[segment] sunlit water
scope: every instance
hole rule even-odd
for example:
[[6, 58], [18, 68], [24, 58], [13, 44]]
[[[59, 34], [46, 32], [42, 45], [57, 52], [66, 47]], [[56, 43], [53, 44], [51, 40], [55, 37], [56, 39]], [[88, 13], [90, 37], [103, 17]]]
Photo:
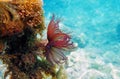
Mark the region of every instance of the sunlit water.
[[69, 60], [69, 64], [66, 70], [68, 74], [68, 79], [120, 79], [120, 0], [44, 0], [44, 6], [46, 21], [46, 25], [50, 19], [50, 18], [53, 13], [57, 16], [63, 19], [60, 25], [61, 28], [72, 35], [73, 41], [78, 44], [78, 49], [77, 49], [69, 54], [68, 56]]

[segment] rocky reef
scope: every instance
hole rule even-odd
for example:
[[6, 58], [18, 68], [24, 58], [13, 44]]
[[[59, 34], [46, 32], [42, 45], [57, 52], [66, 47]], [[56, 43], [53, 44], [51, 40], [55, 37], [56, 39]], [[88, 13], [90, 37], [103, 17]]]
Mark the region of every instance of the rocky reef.
[[[52, 29], [49, 30], [49, 37], [48, 41], [50, 41], [51, 42], [46, 45], [48, 46], [44, 46], [43, 41], [40, 39], [42, 38], [43, 34], [42, 34], [45, 28], [44, 21], [44, 15], [42, 7], [42, 1], [40, 0], [0, 0], [0, 58], [4, 65], [5, 64], [7, 67], [7, 69], [4, 74], [4, 78], [8, 77], [6, 76], [11, 76], [8, 78], [13, 79], [49, 79], [67, 79], [67, 77], [65, 73], [64, 68], [62, 64], [58, 66], [60, 60], [67, 60], [64, 58], [66, 58], [63, 53], [58, 53], [63, 51], [66, 49], [70, 49], [72, 46], [72, 42], [70, 45], [69, 42], [70, 37], [66, 34], [63, 33], [57, 28], [59, 21], [55, 22], [53, 16], [53, 18], [50, 25], [49, 23], [49, 28], [56, 28], [51, 31]], [[48, 48], [56, 49], [55, 48], [55, 47], [59, 49], [59, 50], [54, 56], [56, 57], [53, 57], [55, 59], [50, 59], [52, 58], [53, 54], [51, 49]], [[53, 34], [50, 32], [53, 32], [54, 30], [54, 40], [52, 39]], [[40, 35], [41, 37], [38, 40], [37, 35]], [[44, 53], [45, 50], [50, 50], [46, 53], [48, 54]], [[57, 56], [59, 57], [57, 59], [56, 55]], [[52, 42], [55, 41], [54, 43]]]

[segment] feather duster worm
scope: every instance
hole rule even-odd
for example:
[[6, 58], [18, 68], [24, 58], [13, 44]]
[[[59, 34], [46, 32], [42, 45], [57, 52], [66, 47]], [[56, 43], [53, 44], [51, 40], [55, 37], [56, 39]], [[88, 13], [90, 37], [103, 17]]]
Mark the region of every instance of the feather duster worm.
[[69, 35], [65, 33], [62, 32], [59, 28], [59, 24], [60, 20], [56, 20], [56, 22], [54, 17], [53, 15], [51, 22], [50, 20], [50, 22], [48, 26], [47, 36], [48, 42], [46, 46], [45, 47], [45, 55], [47, 60], [52, 64], [60, 64], [64, 63], [67, 59], [68, 58], [64, 55], [65, 51], [69, 50], [74, 48], [74, 46], [72, 42], [70, 42], [70, 38], [71, 39]]

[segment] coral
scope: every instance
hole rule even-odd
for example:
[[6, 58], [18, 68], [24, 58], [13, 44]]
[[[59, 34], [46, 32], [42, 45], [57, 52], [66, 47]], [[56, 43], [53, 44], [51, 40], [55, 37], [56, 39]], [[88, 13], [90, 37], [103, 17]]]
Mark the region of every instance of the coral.
[[[42, 7], [42, 3], [38, 0], [14, 0], [6, 2], [2, 1], [0, 3], [0, 41], [0, 59], [4, 62], [2, 63], [7, 65], [7, 71], [5, 72], [4, 77], [10, 75], [10, 79], [40, 79], [44, 78], [43, 75], [44, 72], [44, 75], [48, 75], [48, 74], [52, 76], [53, 72], [55, 76], [55, 73], [53, 69], [55, 67], [50, 66], [49, 64], [45, 64], [44, 61], [42, 61], [40, 62], [38, 58], [37, 60], [37, 54], [33, 52], [36, 50], [37, 50], [34, 45], [35, 45], [34, 42], [35, 42], [37, 38], [36, 37], [37, 34], [41, 34], [42, 36], [42, 31], [45, 29], [44, 22], [43, 12]], [[43, 67], [45, 66], [46, 68]], [[47, 65], [49, 66], [46, 66]], [[52, 71], [49, 71], [50, 70]]]
[[41, 5], [42, 7], [42, 3], [40, 1], [42, 0], [23, 0], [25, 1], [19, 0], [20, 1], [13, 0], [12, 4], [16, 5], [15, 8], [20, 16], [21, 19], [25, 25], [23, 26], [26, 27], [32, 27], [33, 28], [38, 32], [42, 33], [42, 30], [45, 28], [43, 22], [44, 24], [43, 11]]
[[34, 29], [35, 32], [38, 33], [42, 34], [42, 30], [44, 30], [45, 29], [44, 24], [44, 20], [42, 7], [41, 7], [42, 5], [40, 1], [38, 0], [23, 0], [25, 1], [19, 0], [14, 0], [11, 2], [0, 2], [0, 8], [1, 6], [0, 13], [0, 32], [1, 36], [0, 34], [1, 37], [5, 36], [9, 36], [13, 35], [17, 33], [17, 34], [23, 31], [24, 28], [30, 28]]
[[20, 33], [21, 31], [22, 33], [23, 25], [23, 24], [20, 19], [19, 16], [15, 10], [11, 7], [10, 6], [8, 3], [0, 2], [0, 8], [1, 6], [0, 13], [0, 37], [9, 36]]

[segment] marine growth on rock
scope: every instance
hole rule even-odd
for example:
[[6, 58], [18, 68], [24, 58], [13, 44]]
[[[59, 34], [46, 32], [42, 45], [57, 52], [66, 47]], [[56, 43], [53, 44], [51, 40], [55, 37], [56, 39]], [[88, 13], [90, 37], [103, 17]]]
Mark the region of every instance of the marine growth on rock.
[[67, 34], [63, 32], [59, 29], [59, 24], [60, 20], [55, 20], [55, 16], [53, 15], [52, 19], [49, 24], [48, 26], [47, 33], [47, 40], [37, 39], [37, 35], [40, 34], [42, 39], [43, 34], [42, 34], [45, 29], [43, 8], [42, 7], [42, 1], [40, 0], [0, 0], [0, 58], [4, 65], [5, 63], [7, 67], [6, 73], [5, 71], [4, 75], [5, 79], [9, 74], [10, 78], [11, 79], [48, 79], [46, 78], [55, 79], [65, 79], [67, 78], [65, 74], [63, 74], [64, 72], [64, 67], [61, 65], [67, 61], [67, 57], [63, 54], [67, 51], [74, 48], [74, 46], [72, 42], [70, 41], [71, 37]]

